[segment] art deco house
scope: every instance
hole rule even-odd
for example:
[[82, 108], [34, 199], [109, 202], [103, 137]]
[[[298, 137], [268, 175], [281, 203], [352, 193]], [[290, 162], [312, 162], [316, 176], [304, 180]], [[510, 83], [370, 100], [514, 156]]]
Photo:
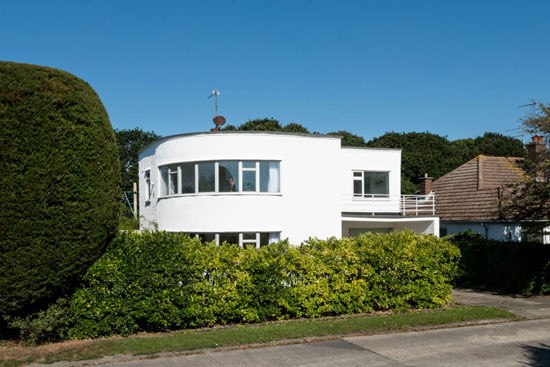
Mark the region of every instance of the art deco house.
[[260, 246], [287, 238], [295, 245], [311, 237], [321, 238], [355, 236], [364, 232], [388, 232], [409, 229], [419, 233], [439, 234], [439, 220], [434, 214], [433, 196], [400, 196], [401, 151], [397, 149], [384, 149], [341, 147], [341, 137], [312, 134], [233, 131], [175, 135], [162, 138], [144, 149], [139, 156], [139, 178], [141, 227], [145, 230], [152, 229], [189, 233], [209, 241], [238, 243], [242, 246]]

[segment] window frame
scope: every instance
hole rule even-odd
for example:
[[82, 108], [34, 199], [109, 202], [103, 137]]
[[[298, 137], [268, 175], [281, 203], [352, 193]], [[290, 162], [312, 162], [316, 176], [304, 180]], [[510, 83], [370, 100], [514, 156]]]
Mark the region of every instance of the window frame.
[[[354, 199], [390, 199], [390, 171], [380, 170], [365, 170], [354, 169], [352, 172], [352, 191]], [[385, 173], [386, 175], [387, 194], [369, 194], [365, 193], [365, 173]], [[355, 185], [356, 181], [361, 182], [361, 194], [357, 194], [355, 191]], [[360, 176], [355, 174], [360, 173]]]
[[145, 189], [145, 202], [148, 203], [151, 201], [151, 169], [149, 169], [144, 171]]
[[[241, 247], [241, 248], [245, 248], [245, 245], [252, 244], [254, 245], [254, 248], [258, 248], [270, 245], [270, 243], [263, 245], [261, 243], [261, 236], [264, 235], [270, 235], [274, 233], [278, 235], [277, 243], [281, 241], [281, 231], [268, 231], [270, 232], [262, 231], [259, 232], [255, 231], [245, 231], [243, 232], [198, 232], [200, 233], [192, 232], [184, 232], [191, 236], [198, 239], [202, 236], [213, 235], [214, 240], [216, 245], [220, 245], [220, 238], [224, 235], [232, 234], [238, 236], [238, 243], [235, 243]], [[249, 234], [254, 234], [254, 239], [244, 239], [244, 233]]]
[[[161, 190], [159, 193], [159, 199], [177, 196], [223, 195], [273, 195], [278, 196], [282, 195], [281, 184], [281, 160], [263, 160], [241, 159], [224, 159], [222, 160], [189, 161], [165, 164], [158, 166], [159, 186]], [[278, 192], [261, 191], [260, 162], [278, 162]], [[220, 162], [237, 162], [238, 172], [237, 191], [220, 191], [220, 178], [219, 176]], [[199, 191], [199, 163], [214, 163], [214, 191]], [[194, 175], [195, 191], [191, 193], [183, 193], [182, 168], [184, 164], [194, 164]], [[243, 172], [254, 172], [255, 182], [255, 191], [243, 191]], [[171, 166], [177, 166], [177, 187], [175, 193], [170, 193], [170, 180], [173, 173], [170, 169]], [[161, 195], [163, 185], [162, 178], [163, 169], [167, 169], [167, 180], [166, 195]], [[244, 167], [243, 162], [254, 162], [254, 167]]]

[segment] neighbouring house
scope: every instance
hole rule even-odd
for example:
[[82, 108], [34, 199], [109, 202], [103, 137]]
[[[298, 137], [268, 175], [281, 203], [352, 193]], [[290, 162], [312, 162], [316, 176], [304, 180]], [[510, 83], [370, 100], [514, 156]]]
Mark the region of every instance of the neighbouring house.
[[[440, 235], [442, 236], [470, 230], [475, 233], [482, 234], [485, 238], [503, 241], [517, 241], [526, 240], [525, 227], [534, 223], [530, 221], [512, 220], [503, 219], [499, 210], [499, 201], [507, 185], [517, 182], [524, 177], [525, 173], [518, 165], [523, 159], [515, 157], [500, 157], [479, 155], [445, 175], [434, 181], [429, 177], [424, 177], [419, 194], [435, 193], [436, 213], [440, 218]], [[539, 154], [541, 149], [546, 149], [546, 144], [541, 140], [535, 139], [527, 146], [529, 154]], [[550, 242], [548, 236], [544, 236], [544, 243]]]
[[418, 233], [439, 234], [439, 220], [434, 214], [435, 209], [433, 196], [400, 196], [401, 149], [388, 149], [341, 147], [341, 137], [313, 134], [242, 131], [219, 131], [176, 135], [162, 138], [145, 148], [139, 155], [139, 198], [141, 230], [155, 229], [188, 233], [209, 241], [238, 243], [242, 246], [260, 246], [286, 238], [292, 243], [297, 244], [311, 237], [321, 238], [355, 236], [365, 232], [388, 232], [409, 229]]

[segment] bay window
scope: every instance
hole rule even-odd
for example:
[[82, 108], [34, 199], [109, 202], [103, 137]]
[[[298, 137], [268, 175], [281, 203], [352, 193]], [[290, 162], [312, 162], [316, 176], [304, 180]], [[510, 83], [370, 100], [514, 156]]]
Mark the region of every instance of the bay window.
[[230, 161], [189, 162], [178, 164], [173, 164], [159, 167], [160, 179], [160, 196], [166, 196], [182, 194], [207, 193], [227, 193], [236, 192], [247, 193], [280, 193], [280, 161]]

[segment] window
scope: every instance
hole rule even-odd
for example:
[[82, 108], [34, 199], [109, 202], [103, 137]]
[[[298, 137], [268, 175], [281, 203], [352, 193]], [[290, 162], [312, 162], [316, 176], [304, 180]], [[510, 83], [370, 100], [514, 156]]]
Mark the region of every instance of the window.
[[219, 180], [219, 192], [234, 192], [238, 191], [239, 186], [238, 171], [238, 161], [220, 161], [219, 164], [218, 174]]
[[247, 232], [243, 233], [189, 233], [190, 236], [200, 238], [203, 243], [215, 241], [217, 245], [225, 242], [231, 244], [238, 244], [244, 248], [257, 248], [269, 245], [270, 244], [280, 242], [280, 232]]
[[279, 186], [280, 182], [279, 178], [280, 166], [280, 162], [266, 161], [262, 161], [260, 164], [260, 192], [280, 192]]
[[251, 161], [242, 161], [242, 182], [243, 180], [242, 189], [243, 192], [256, 192], [257, 162]]
[[258, 245], [260, 233], [243, 233], [242, 235], [242, 239], [241, 243], [243, 248], [255, 247], [259, 247]]
[[160, 185], [160, 196], [165, 196], [181, 194], [208, 193], [216, 192], [225, 193], [236, 192], [267, 193], [280, 193], [280, 161], [213, 161], [211, 162], [190, 162], [163, 166], [159, 167]]
[[356, 171], [353, 171], [353, 181], [354, 197], [389, 197], [389, 172]]
[[145, 182], [145, 201], [148, 202], [151, 200], [151, 189], [150, 174], [150, 170], [146, 170], [144, 174]]
[[195, 193], [195, 163], [182, 163], [181, 166], [181, 181], [182, 193]]
[[160, 196], [164, 196], [168, 195], [168, 168], [169, 167], [165, 166], [160, 168]]
[[169, 179], [168, 193], [169, 195], [173, 195], [178, 193], [178, 166], [176, 165], [170, 165], [168, 168], [168, 181]]
[[198, 176], [199, 180], [198, 185], [198, 192], [215, 192], [215, 162], [205, 162], [203, 163], [198, 163]]

